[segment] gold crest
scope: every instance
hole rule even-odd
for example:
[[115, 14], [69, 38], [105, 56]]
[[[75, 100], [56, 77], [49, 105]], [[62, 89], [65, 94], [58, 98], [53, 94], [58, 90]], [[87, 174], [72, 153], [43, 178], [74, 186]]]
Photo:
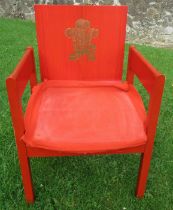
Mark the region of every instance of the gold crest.
[[99, 31], [97, 30], [99, 29], [92, 28], [90, 27], [90, 23], [88, 20], [82, 19], [78, 19], [75, 23], [75, 27], [73, 28], [68, 28], [65, 30], [65, 34], [67, 37], [72, 39], [73, 44], [73, 48], [74, 52], [69, 56], [70, 60], [76, 60], [80, 58], [81, 56], [86, 55], [88, 59], [88, 60], [93, 61], [95, 60], [95, 54], [96, 48], [95, 44], [92, 43], [92, 39], [98, 36]]

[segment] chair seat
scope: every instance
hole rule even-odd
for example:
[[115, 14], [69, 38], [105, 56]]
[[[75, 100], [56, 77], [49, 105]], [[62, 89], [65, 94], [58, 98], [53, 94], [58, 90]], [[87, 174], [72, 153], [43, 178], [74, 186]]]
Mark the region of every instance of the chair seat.
[[93, 153], [117, 150], [144, 145], [147, 141], [145, 128], [146, 120], [146, 114], [144, 106], [140, 96], [133, 86], [119, 81], [113, 81], [107, 82], [87, 81], [83, 82], [79, 81], [45, 81], [35, 87], [28, 103], [25, 115], [25, 127], [26, 131], [23, 139], [27, 146], [37, 148], [41, 148], [63, 152], [84, 153]]

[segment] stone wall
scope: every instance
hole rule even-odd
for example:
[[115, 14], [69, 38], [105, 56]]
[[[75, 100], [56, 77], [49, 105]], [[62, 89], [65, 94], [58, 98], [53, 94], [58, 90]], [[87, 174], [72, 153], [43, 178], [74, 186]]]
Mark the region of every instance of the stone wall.
[[[173, 0], [82, 0], [84, 1], [78, 0], [35, 0], [35, 3], [47, 4], [94, 4], [101, 5], [105, 4], [114, 5], [128, 5], [129, 7], [128, 21], [127, 32], [127, 40], [131, 42], [150, 44], [150, 45], [159, 46], [173, 47]], [[32, 6], [34, 2], [34, 0], [0, 0], [0, 17], [5, 17], [29, 19], [34, 19], [34, 15]]]

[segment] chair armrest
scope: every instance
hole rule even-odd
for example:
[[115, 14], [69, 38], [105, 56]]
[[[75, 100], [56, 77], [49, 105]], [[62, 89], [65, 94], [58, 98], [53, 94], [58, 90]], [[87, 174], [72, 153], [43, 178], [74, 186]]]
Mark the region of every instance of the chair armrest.
[[30, 85], [31, 89], [37, 84], [36, 73], [35, 69], [34, 52], [32, 47], [28, 47], [25, 52], [22, 58], [11, 75], [6, 79], [6, 84], [8, 95], [9, 102], [12, 119], [14, 129], [16, 138], [16, 141], [18, 141], [24, 133], [24, 131], [25, 133], [23, 116], [21, 99], [26, 86], [29, 81], [30, 81]]
[[156, 131], [157, 123], [160, 110], [161, 103], [164, 86], [165, 80], [165, 76], [158, 72], [135, 48], [134, 46], [131, 46], [129, 52], [128, 66], [127, 75], [127, 79], [128, 83], [133, 84], [134, 76], [136, 75], [145, 88], [149, 94], [150, 96], [148, 109], [147, 118], [147, 133], [149, 145], [152, 146], [153, 144]]

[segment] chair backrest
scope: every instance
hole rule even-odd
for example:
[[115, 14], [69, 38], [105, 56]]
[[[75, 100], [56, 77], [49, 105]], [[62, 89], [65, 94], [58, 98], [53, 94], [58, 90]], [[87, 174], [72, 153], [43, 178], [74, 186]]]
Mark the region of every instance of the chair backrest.
[[42, 79], [61, 80], [118, 80], [122, 78], [122, 73], [124, 54], [124, 49], [126, 30], [127, 6], [91, 6], [47, 5], [35, 5], [36, 26], [39, 52], [41, 75]]

